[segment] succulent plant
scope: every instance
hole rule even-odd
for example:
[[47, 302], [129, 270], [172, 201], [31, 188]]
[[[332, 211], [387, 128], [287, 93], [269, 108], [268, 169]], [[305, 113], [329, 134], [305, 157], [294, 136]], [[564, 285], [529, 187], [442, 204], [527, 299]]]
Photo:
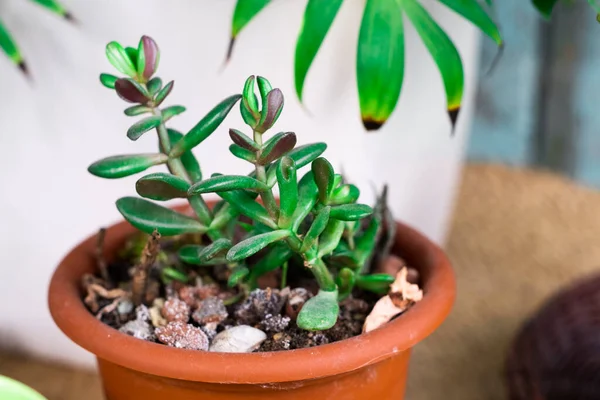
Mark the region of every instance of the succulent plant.
[[[377, 247], [390, 248], [383, 232], [385, 225], [392, 226], [383, 195], [375, 209], [357, 202], [360, 192], [356, 186], [344, 182], [341, 175], [335, 173], [331, 163], [320, 155], [327, 149], [325, 142], [296, 146], [297, 138], [294, 132], [279, 132], [267, 139], [267, 135], [277, 121], [284, 106], [284, 94], [263, 77], [249, 76], [241, 94], [234, 94], [222, 101], [184, 135], [165, 126], [171, 118], [186, 110], [183, 106], [161, 106], [173, 89], [173, 80], [163, 86], [161, 79], [155, 75], [161, 54], [154, 40], [144, 35], [136, 47], [124, 47], [116, 42], [109, 43], [106, 49], [108, 60], [125, 78], [101, 73], [100, 81], [125, 101], [134, 104], [124, 111], [130, 116], [147, 115], [127, 129], [127, 136], [133, 141], [152, 129], [158, 133], [159, 149], [156, 153], [112, 156], [91, 164], [89, 172], [103, 178], [119, 178], [136, 174], [156, 165], [167, 165], [170, 173], [158, 172], [143, 176], [136, 182], [136, 191], [141, 197], [124, 197], [116, 201], [117, 209], [133, 226], [148, 234], [156, 231], [164, 236], [194, 233], [208, 237], [208, 245], [186, 245], [179, 250], [179, 257], [187, 265], [199, 268], [225, 264], [230, 271], [228, 285], [246, 293], [255, 288], [259, 277], [281, 267], [284, 282], [288, 266], [310, 269], [319, 287], [318, 293], [305, 304], [297, 319], [298, 327], [310, 330], [323, 330], [334, 326], [338, 316], [338, 301], [348, 296], [355, 287], [384, 294], [394, 278], [386, 274], [369, 274], [370, 262]], [[205, 178], [192, 150], [215, 132], [238, 101], [241, 115], [252, 134], [247, 135], [238, 129], [229, 129], [228, 133], [232, 141], [229, 152], [253, 165], [252, 171], [245, 175], [224, 175], [217, 173]], [[151, 201], [164, 201], [178, 198], [186, 199], [195, 215], [185, 215]], [[222, 199], [211, 210], [204, 198], [205, 194], [216, 194]], [[234, 236], [236, 229], [245, 231], [244, 238], [236, 243]], [[309, 165], [311, 169], [300, 178], [299, 169]], [[169, 279], [179, 279], [178, 275], [168, 270]], [[279, 202], [275, 197], [275, 185], [279, 192]]]

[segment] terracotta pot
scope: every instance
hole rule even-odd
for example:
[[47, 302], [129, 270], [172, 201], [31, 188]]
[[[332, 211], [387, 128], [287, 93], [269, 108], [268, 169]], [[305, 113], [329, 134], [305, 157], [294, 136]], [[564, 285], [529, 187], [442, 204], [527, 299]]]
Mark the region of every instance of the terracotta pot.
[[[399, 223], [393, 252], [420, 271], [423, 283], [424, 299], [402, 315], [379, 329], [347, 340], [305, 349], [267, 353], [227, 354], [185, 350], [140, 340], [122, 333], [98, 321], [83, 305], [80, 283], [82, 275], [95, 271], [94, 251], [96, 239], [92, 236], [73, 249], [59, 265], [52, 278], [49, 290], [49, 307], [55, 322], [64, 333], [77, 344], [96, 355], [107, 400], [191, 400], [208, 399], [215, 400], [236, 399], [255, 400], [296, 399], [341, 399], [348, 400], [371, 399], [403, 399], [406, 383], [411, 348], [430, 334], [441, 324], [450, 311], [455, 297], [455, 279], [449, 262], [441, 249], [412, 228]], [[113, 257], [129, 235], [136, 231], [128, 223], [122, 222], [109, 228], [106, 234], [105, 249], [107, 257]]]

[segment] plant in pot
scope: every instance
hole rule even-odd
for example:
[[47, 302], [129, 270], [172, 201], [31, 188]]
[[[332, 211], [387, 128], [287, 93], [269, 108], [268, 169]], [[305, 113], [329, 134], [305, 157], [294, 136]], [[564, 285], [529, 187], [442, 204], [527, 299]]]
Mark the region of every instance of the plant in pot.
[[[454, 279], [448, 260], [437, 246], [409, 227], [393, 221], [387, 207], [385, 189], [373, 208], [357, 202], [361, 191], [335, 172], [323, 154], [327, 145], [318, 143], [296, 146], [296, 134], [282, 131], [267, 139], [284, 106], [283, 93], [263, 77], [248, 77], [241, 94], [232, 95], [219, 103], [184, 135], [166, 126], [173, 117], [185, 111], [184, 106], [161, 106], [173, 89], [173, 81], [165, 84], [155, 75], [160, 56], [157, 44], [145, 35], [136, 49], [113, 42], [107, 46], [108, 59], [125, 78], [103, 73], [100, 81], [132, 105], [124, 113], [131, 116], [148, 114], [129, 128], [126, 135], [133, 141], [152, 129], [158, 133], [159, 148], [156, 153], [112, 156], [92, 164], [88, 170], [96, 176], [112, 179], [138, 174], [153, 166], [166, 165], [170, 173], [158, 172], [143, 176], [135, 183], [138, 196], [118, 199], [116, 205], [126, 220], [79, 244], [59, 265], [49, 287], [49, 306], [55, 322], [73, 341], [96, 355], [107, 399], [283, 399], [325, 396], [348, 399], [403, 397], [411, 348], [439, 326], [450, 310], [454, 297]], [[242, 118], [252, 134], [229, 128], [231, 154], [254, 165], [248, 175], [204, 175], [192, 150], [215, 133], [238, 102]], [[184, 199], [188, 202], [169, 209], [153, 202]], [[208, 194], [219, 197], [218, 201], [203, 197]]]

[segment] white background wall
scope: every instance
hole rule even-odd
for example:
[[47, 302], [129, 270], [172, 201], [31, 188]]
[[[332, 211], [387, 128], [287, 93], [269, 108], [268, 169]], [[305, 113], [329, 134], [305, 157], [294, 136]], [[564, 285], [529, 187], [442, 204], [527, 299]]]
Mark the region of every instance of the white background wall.
[[[85, 170], [90, 163], [107, 155], [155, 151], [156, 139], [150, 132], [135, 143], [125, 137], [126, 128], [136, 120], [123, 115], [124, 103], [98, 83], [99, 72], [113, 72], [104, 56], [104, 45], [113, 39], [134, 46], [142, 33], [155, 37], [162, 51], [159, 76], [177, 81], [168, 103], [186, 105], [189, 111], [173, 120], [171, 126], [186, 131], [223, 97], [240, 91], [247, 75], [262, 74], [286, 94], [286, 107], [275, 129], [296, 131], [300, 142], [327, 141], [331, 147], [325, 154], [363, 189], [364, 201], [372, 201], [372, 187], [390, 182], [392, 205], [397, 217], [415, 225], [436, 240], [442, 241], [451, 206], [473, 102], [477, 37], [474, 29], [449, 11], [440, 7], [430, 8], [458, 45], [467, 69], [465, 104], [455, 138], [451, 138], [441, 80], [434, 64], [410, 26], [407, 39], [408, 52], [404, 88], [396, 111], [382, 131], [366, 134], [360, 122], [354, 72], [356, 43], [364, 0], [346, 0], [308, 77], [305, 93], [306, 105], [312, 116], [303, 111], [293, 93], [292, 65], [295, 42], [305, 0], [279, 0], [267, 8], [240, 36], [231, 63], [222, 70], [234, 0], [63, 0], [81, 23], [74, 27], [25, 0], [3, 0], [0, 4], [0, 17], [14, 33], [30, 66], [34, 80], [28, 83], [10, 63], [0, 57], [0, 165], [0, 269], [0, 340], [3, 345], [53, 358], [90, 364], [92, 357], [71, 343], [53, 324], [46, 307], [46, 286], [56, 264], [73, 245], [102, 226], [120, 219], [113, 202], [120, 196], [134, 194], [135, 177], [109, 182], [92, 176]], [[244, 127], [240, 117], [234, 112], [222, 127], [196, 152], [206, 172], [244, 173], [249, 167], [229, 154], [226, 127]]]

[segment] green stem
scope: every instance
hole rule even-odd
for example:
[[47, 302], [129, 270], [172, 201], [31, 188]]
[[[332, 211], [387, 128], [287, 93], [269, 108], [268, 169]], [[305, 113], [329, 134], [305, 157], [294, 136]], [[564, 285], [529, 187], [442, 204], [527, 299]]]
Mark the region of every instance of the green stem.
[[282, 266], [282, 270], [281, 275], [282, 273], [281, 280], [281, 289], [283, 290], [287, 285], [287, 281], [288, 265], [288, 261], [286, 261]]
[[311, 266], [311, 270], [317, 281], [321, 290], [328, 291], [328, 292], [337, 290], [337, 287], [334, 280], [327, 267], [321, 258], [317, 258], [315, 262]]
[[[279, 215], [279, 211], [273, 194], [270, 188], [268, 190], [260, 193], [261, 198], [269, 214], [275, 223], [277, 223]], [[267, 178], [265, 166], [257, 164], [256, 162], [255, 166], [256, 174], [257, 179], [262, 182], [266, 184], [267, 182]], [[263, 143], [262, 140], [262, 134], [256, 131], [253, 131], [254, 141], [261, 147]], [[260, 156], [262, 150], [258, 150], [256, 154], [257, 160]]]

